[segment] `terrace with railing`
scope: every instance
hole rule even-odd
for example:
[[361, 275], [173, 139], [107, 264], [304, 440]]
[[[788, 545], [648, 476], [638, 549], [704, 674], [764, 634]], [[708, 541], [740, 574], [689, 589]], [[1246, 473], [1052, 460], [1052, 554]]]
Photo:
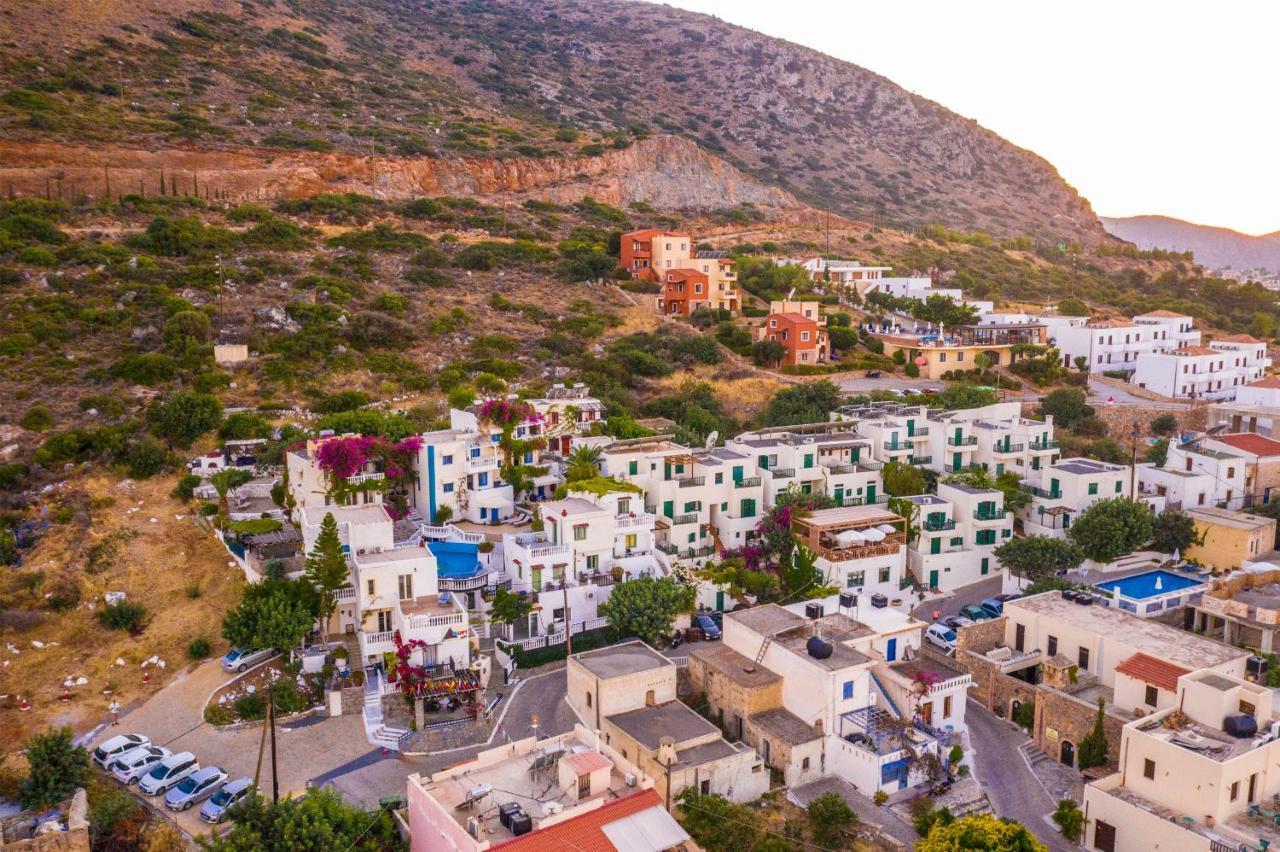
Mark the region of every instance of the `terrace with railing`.
[[777, 468], [769, 470], [774, 480], [793, 478], [797, 471], [793, 468]]
[[959, 438], [952, 436], [947, 438], [947, 445], [955, 447], [968, 447], [976, 445], [977, 441], [976, 436], [963, 436]]
[[677, 480], [679, 488], [684, 488], [701, 486], [706, 483], [706, 476], [689, 476]]
[[955, 520], [948, 518], [934, 518], [926, 519], [922, 524], [922, 529], [927, 532], [934, 532], [954, 530], [956, 525]]
[[1045, 489], [1039, 486], [1030, 485], [1026, 488], [1035, 496], [1043, 499], [1052, 500], [1058, 500], [1062, 498], [1062, 494], [1060, 490], [1053, 490]]
[[761, 477], [756, 476], [734, 480], [734, 488], [747, 488], [756, 487], [760, 485], [762, 481]]
[[1031, 452], [1037, 452], [1055, 450], [1060, 449], [1060, 442], [1056, 440], [1036, 440], [1031, 442], [1030, 446]]

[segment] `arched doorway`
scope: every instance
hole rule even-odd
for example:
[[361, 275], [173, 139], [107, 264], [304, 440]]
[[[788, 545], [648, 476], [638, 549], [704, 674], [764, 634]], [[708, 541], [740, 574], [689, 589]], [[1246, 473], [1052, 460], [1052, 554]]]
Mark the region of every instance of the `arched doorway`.
[[1075, 746], [1070, 742], [1065, 740], [1061, 743], [1060, 750], [1060, 762], [1064, 765], [1074, 768], [1075, 764]]

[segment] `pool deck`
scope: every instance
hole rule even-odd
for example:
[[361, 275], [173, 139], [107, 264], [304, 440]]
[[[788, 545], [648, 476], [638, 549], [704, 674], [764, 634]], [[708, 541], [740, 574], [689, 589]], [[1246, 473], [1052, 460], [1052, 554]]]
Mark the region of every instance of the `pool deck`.
[[[1092, 586], [1110, 595], [1117, 584], [1122, 586], [1121, 595], [1133, 600], [1142, 601], [1159, 598], [1166, 595], [1191, 593], [1198, 588], [1206, 587], [1207, 583], [1196, 575], [1165, 569], [1154, 569], [1140, 570], [1119, 575], [1107, 576], [1092, 583]], [[1176, 588], [1152, 589], [1152, 593], [1140, 597], [1126, 591], [1123, 587], [1124, 581], [1132, 578], [1157, 573], [1176, 580], [1180, 582]]]
[[1146, 565], [1135, 569], [1121, 572], [1092, 571], [1084, 572], [1069, 572], [1066, 578], [1072, 581], [1102, 590], [1109, 584], [1129, 578], [1159, 570], [1163, 570], [1167, 573], [1186, 578], [1207, 586], [1207, 580], [1198, 573], [1191, 573], [1166, 569], [1161, 569]]

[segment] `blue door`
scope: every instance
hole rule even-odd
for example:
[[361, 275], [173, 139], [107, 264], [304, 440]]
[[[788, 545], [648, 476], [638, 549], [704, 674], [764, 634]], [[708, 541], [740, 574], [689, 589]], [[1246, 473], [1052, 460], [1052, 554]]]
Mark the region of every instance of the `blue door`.
[[896, 659], [896, 638], [891, 638], [887, 640], [886, 653], [886, 658], [890, 663]]

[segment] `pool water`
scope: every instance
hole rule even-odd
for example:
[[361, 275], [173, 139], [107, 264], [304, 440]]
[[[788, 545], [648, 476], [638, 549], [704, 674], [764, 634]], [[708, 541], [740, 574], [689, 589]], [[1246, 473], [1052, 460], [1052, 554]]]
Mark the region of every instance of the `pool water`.
[[1158, 569], [1116, 580], [1107, 580], [1094, 584], [1096, 588], [1109, 595], [1114, 594], [1115, 588], [1119, 587], [1122, 596], [1138, 600], [1156, 597], [1204, 585], [1201, 580]]

